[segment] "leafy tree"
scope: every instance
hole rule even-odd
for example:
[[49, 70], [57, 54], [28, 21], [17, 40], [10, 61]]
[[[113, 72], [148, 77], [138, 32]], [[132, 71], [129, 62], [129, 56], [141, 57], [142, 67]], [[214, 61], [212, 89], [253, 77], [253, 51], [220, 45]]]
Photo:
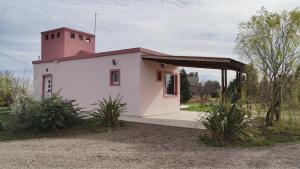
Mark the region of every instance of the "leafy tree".
[[14, 78], [11, 72], [7, 71], [3, 72], [5, 73], [0, 73], [0, 106], [9, 106], [13, 101], [13, 93], [14, 87], [13, 89], [14, 83]]
[[288, 104], [288, 110], [296, 110], [296, 112], [299, 112], [300, 104], [299, 106], [300, 100], [300, 66], [298, 66], [296, 70], [295, 74], [287, 79], [287, 83], [286, 87], [281, 90], [283, 90], [282, 95], [283, 101], [284, 99], [285, 104]]
[[185, 103], [186, 102], [192, 98], [192, 92], [190, 83], [189, 83], [187, 75], [184, 69], [181, 69], [180, 78], [180, 101], [181, 103]]
[[297, 91], [298, 101], [300, 104], [300, 65], [298, 65], [295, 75], [296, 83]]
[[269, 103], [269, 99], [270, 100], [267, 96], [271, 96], [270, 95], [269, 91], [270, 85], [266, 76], [264, 76], [260, 81], [260, 82], [258, 86], [258, 100], [263, 108], [264, 108], [268, 107]]
[[286, 79], [294, 73], [296, 64], [299, 60], [300, 34], [300, 10], [296, 9], [289, 12], [285, 11], [279, 14], [274, 12], [270, 12], [263, 8], [262, 8], [256, 16], [252, 16], [249, 22], [241, 23], [239, 28], [240, 30], [236, 40], [235, 52], [247, 60], [253, 63], [266, 79], [269, 84], [268, 89], [269, 96], [266, 96], [269, 102], [266, 117], [266, 125], [272, 125], [274, 116], [279, 120], [282, 102], [281, 98], [282, 90], [286, 85]]
[[252, 109], [252, 105], [254, 101], [255, 100], [256, 100], [258, 92], [258, 75], [257, 71], [252, 63], [249, 63], [245, 68], [245, 75], [243, 78], [242, 84], [243, 88], [247, 101], [247, 107], [250, 109]]
[[230, 98], [231, 102], [235, 103], [238, 99], [237, 90], [237, 81], [236, 79], [232, 79], [234, 80], [230, 81], [230, 83], [229, 83], [227, 91], [228, 91], [228, 95]]
[[31, 78], [26, 74], [23, 75], [25, 76], [17, 78], [14, 84], [14, 89], [13, 93], [14, 93], [12, 98], [13, 100], [12, 104], [10, 106], [11, 112], [15, 114], [19, 115], [21, 123], [23, 119], [22, 118], [26, 112], [26, 111], [30, 105], [34, 100], [34, 93], [33, 95], [34, 86], [33, 86]]
[[218, 81], [215, 81], [209, 80], [205, 82], [203, 88], [205, 96], [206, 95], [208, 95], [212, 97], [213, 98], [218, 98], [219, 96], [220, 85]]

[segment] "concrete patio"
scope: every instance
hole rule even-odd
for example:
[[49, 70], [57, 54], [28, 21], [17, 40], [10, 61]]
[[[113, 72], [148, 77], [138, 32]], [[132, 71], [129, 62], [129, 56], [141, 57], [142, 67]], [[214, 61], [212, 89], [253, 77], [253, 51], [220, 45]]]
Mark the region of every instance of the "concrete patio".
[[204, 115], [206, 113], [200, 112], [184, 111], [180, 111], [178, 112], [156, 115], [144, 117], [126, 116], [121, 116], [120, 119], [121, 120], [133, 122], [162, 125], [189, 128], [195, 128], [202, 129], [204, 128], [199, 122], [200, 117]]

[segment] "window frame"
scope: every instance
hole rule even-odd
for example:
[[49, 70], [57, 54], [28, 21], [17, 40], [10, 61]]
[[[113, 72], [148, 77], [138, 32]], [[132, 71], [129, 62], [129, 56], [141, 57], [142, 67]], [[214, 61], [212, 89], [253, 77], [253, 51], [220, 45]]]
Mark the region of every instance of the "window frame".
[[60, 32], [56, 32], [56, 38], [60, 38], [61, 34]]
[[[178, 75], [179, 74], [168, 71], [164, 71], [163, 76], [163, 94], [165, 98], [173, 97], [177, 97], [178, 95]], [[170, 75], [174, 76], [174, 94], [167, 94], [166, 89], [166, 74], [170, 74]]]
[[[121, 82], [121, 74], [120, 69], [111, 69], [109, 73], [109, 76], [110, 80], [109, 78], [110, 82], [109, 80], [110, 86], [120, 86]], [[119, 82], [117, 83], [113, 82], [113, 73], [116, 73], [114, 72], [118, 72], [119, 76]]]
[[49, 40], [49, 36], [50, 35], [46, 34], [44, 39], [47, 40]]

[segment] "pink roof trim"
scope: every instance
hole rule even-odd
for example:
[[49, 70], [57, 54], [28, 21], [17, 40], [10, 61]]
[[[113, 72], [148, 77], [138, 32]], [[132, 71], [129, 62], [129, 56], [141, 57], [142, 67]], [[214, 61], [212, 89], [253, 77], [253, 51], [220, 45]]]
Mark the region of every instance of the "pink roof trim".
[[55, 59], [42, 60], [32, 61], [33, 64], [48, 63], [56, 61], [58, 62], [65, 61], [76, 60], [94, 58], [108, 56], [115, 55], [124, 54], [141, 52], [141, 53], [153, 55], [160, 55], [169, 56], [166, 54], [162, 53], [151, 50], [138, 47], [139, 48], [132, 48], [119, 50], [103, 52], [97, 53], [77, 55], [68, 57], [54, 58]]

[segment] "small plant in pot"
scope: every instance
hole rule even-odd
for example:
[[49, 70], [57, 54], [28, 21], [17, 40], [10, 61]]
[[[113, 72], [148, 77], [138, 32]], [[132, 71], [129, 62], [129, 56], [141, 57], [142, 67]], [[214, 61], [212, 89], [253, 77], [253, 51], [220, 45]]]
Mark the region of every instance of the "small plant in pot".
[[99, 124], [108, 128], [109, 132], [112, 127], [116, 127], [120, 124], [119, 123], [118, 119], [121, 114], [127, 110], [127, 104], [122, 102], [122, 97], [118, 94], [116, 98], [111, 98], [113, 97], [109, 96], [108, 99], [104, 98], [103, 99], [98, 101], [98, 102], [94, 104], [92, 104], [97, 106], [96, 110], [92, 113], [92, 116], [98, 120], [98, 124]]

